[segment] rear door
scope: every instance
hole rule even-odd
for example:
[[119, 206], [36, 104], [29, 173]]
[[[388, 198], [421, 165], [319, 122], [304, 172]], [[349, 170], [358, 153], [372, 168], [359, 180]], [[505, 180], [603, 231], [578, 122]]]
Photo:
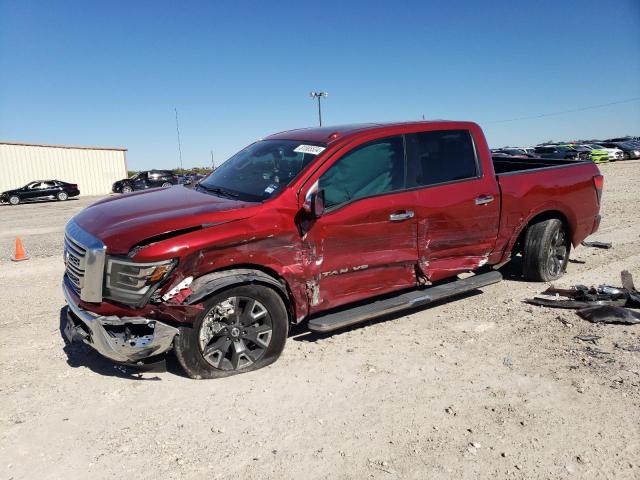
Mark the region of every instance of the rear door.
[[415, 189], [415, 211], [418, 223], [417, 236], [420, 272], [429, 280], [434, 281], [475, 269], [485, 264], [496, 243], [499, 223], [500, 205], [500, 192], [493, 172], [482, 172], [472, 133], [467, 130], [435, 130], [406, 135], [407, 165], [407, 187]]
[[417, 259], [417, 238], [414, 205], [414, 193], [405, 190], [405, 163], [403, 137], [399, 135], [368, 142], [355, 147], [327, 165], [323, 165], [315, 176], [308, 181], [307, 192], [316, 185], [325, 192], [326, 212], [313, 222], [303, 238], [308, 257], [306, 268], [311, 312], [318, 311], [416, 285], [415, 266]]

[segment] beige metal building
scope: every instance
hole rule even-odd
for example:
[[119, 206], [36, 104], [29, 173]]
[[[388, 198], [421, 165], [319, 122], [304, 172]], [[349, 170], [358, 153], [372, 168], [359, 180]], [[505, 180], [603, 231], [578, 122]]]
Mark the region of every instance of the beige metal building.
[[63, 145], [33, 144], [18, 142], [0, 141], [0, 192], [20, 187], [31, 181], [53, 179], [78, 184], [81, 195], [102, 195], [110, 193], [113, 182], [127, 177], [127, 148], [90, 147]]

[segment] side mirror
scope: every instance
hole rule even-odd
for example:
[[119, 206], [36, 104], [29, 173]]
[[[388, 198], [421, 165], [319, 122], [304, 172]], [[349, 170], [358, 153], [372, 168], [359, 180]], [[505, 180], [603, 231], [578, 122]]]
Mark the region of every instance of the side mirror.
[[315, 218], [319, 218], [324, 214], [325, 208], [325, 197], [324, 190], [318, 190], [309, 194], [305, 201], [303, 205], [303, 210]]

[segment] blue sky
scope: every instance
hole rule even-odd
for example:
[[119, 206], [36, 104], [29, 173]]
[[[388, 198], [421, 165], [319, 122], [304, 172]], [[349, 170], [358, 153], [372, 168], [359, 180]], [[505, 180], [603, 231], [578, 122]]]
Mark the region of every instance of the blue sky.
[[631, 134], [640, 135], [640, 100], [538, 119], [498, 122], [504, 120], [573, 109], [640, 97], [640, 0], [590, 1], [392, 1], [315, 2], [293, 1], [232, 2], [212, 1], [0, 1], [0, 140], [128, 147], [130, 168], [174, 167], [178, 161], [174, 108], [179, 110], [184, 166], [208, 165], [212, 148], [218, 164], [251, 141], [276, 131], [314, 125], [318, 119], [315, 105], [308, 95], [310, 90], [326, 90], [330, 95], [322, 108], [325, 124], [438, 118], [472, 120], [482, 124], [492, 146], [537, 143], [541, 141]]

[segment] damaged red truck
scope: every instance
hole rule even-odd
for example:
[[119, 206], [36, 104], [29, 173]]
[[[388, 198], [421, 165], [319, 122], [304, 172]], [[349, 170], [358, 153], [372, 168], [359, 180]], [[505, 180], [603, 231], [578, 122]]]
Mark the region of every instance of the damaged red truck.
[[68, 305], [65, 335], [69, 341], [82, 341], [116, 362], [139, 364], [155, 360], [172, 348], [187, 374], [193, 378], [213, 378], [258, 369], [275, 361], [283, 350], [290, 326], [304, 321], [312, 331], [328, 332], [388, 313], [420, 306], [500, 281], [502, 277], [497, 269], [516, 255], [522, 255], [523, 277], [533, 281], [552, 281], [563, 274], [572, 248], [597, 229], [603, 180], [596, 165], [587, 161], [493, 158], [480, 127], [472, 122], [437, 121], [385, 124], [368, 124], [289, 130], [251, 144], [224, 163], [193, 190], [178, 186], [155, 189], [100, 201], [76, 215], [66, 226], [64, 293]]

